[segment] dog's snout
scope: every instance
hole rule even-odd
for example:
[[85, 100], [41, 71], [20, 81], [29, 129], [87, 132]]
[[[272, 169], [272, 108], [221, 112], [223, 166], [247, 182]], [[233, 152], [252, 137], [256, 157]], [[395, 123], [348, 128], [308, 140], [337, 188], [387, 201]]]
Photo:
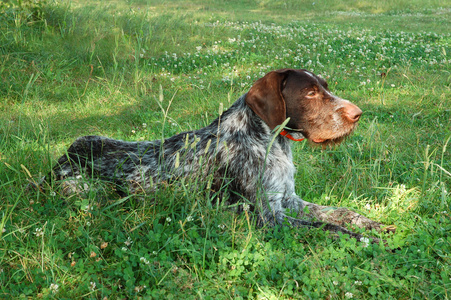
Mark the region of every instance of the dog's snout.
[[350, 104], [346, 106], [344, 111], [344, 115], [349, 121], [353, 123], [357, 122], [362, 114], [362, 110], [358, 107], [357, 106], [350, 103]]

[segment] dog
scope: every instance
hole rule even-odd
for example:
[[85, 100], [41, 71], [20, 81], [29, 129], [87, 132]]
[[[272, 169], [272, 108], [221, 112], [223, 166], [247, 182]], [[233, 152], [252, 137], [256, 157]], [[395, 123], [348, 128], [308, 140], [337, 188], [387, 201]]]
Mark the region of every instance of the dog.
[[321, 227], [327, 230], [346, 233], [357, 238], [362, 237], [343, 227], [346, 223], [369, 229], [380, 229], [380, 224], [345, 208], [332, 209], [302, 200], [295, 192], [294, 167], [290, 145], [291, 141], [307, 140], [316, 145], [324, 146], [338, 144], [353, 132], [363, 112], [358, 106], [331, 93], [325, 80], [304, 69], [282, 69], [270, 72], [255, 82], [248, 92], [242, 96], [228, 109], [209, 125], [198, 130], [183, 132], [163, 140], [132, 142], [112, 139], [100, 136], [86, 136], [78, 138], [59, 159], [52, 171], [52, 177], [60, 183], [65, 194], [77, 193], [89, 188], [83, 181], [84, 176], [92, 176], [115, 183], [119, 190], [131, 193], [152, 192], [159, 183], [173, 181], [183, 177], [210, 178], [212, 191], [224, 191], [228, 196], [229, 203], [246, 202], [251, 211], [256, 211], [262, 223], [300, 226]]

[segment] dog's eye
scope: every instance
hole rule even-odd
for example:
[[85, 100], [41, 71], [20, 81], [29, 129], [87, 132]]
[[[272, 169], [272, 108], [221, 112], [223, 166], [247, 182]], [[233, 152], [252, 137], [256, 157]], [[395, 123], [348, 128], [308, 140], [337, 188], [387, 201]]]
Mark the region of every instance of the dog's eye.
[[307, 94], [307, 96], [312, 97], [316, 96], [317, 92], [315, 91], [309, 91]]

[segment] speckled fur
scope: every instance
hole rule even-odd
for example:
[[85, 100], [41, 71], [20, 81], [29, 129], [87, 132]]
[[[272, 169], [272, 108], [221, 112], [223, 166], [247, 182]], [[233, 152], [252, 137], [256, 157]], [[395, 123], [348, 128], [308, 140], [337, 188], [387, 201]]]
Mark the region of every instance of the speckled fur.
[[[258, 194], [264, 195], [271, 208], [265, 208], [263, 214], [267, 220], [273, 216], [272, 211], [281, 211], [287, 208], [302, 210], [302, 201], [294, 194], [294, 168], [289, 140], [282, 136], [278, 136], [267, 157], [266, 167], [263, 171], [266, 150], [272, 137], [271, 130], [245, 103], [245, 94], [238, 101], [208, 126], [196, 131], [184, 132], [161, 141], [128, 142], [99, 136], [86, 136], [78, 138], [69, 148], [66, 155], [62, 156], [53, 170], [57, 180], [65, 180], [66, 186], [72, 185], [67, 192], [77, 192], [83, 185], [79, 186], [77, 180], [83, 174], [91, 174], [127, 187], [131, 193], [143, 191], [151, 191], [154, 185], [162, 181], [171, 181], [180, 177], [193, 176], [206, 176], [212, 173], [215, 180], [211, 189], [218, 190], [225, 182], [233, 191], [230, 201], [234, 202], [243, 196], [250, 203], [256, 203]], [[175, 167], [177, 152], [179, 157], [179, 167]], [[258, 193], [259, 186], [264, 187], [264, 193]], [[234, 126], [238, 122], [243, 126]], [[200, 167], [200, 157], [203, 157]]]

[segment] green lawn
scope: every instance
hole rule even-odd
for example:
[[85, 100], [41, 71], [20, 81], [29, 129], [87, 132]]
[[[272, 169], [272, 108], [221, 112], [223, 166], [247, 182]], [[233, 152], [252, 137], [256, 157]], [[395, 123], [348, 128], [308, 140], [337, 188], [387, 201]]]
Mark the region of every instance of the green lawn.
[[[191, 0], [31, 1], [24, 0], [0, 2], [0, 298], [64, 298], [123, 299], [136, 297], [166, 299], [451, 299], [451, 2], [438, 0], [348, 1]], [[26, 189], [27, 184], [46, 174], [75, 138], [93, 133], [126, 140], [151, 140], [204, 126], [217, 117], [221, 102], [226, 109], [258, 79], [271, 70], [285, 67], [306, 68], [327, 79], [332, 92], [355, 103], [365, 111], [353, 136], [335, 149], [312, 148], [306, 143], [293, 143], [298, 194], [307, 201], [351, 208], [375, 220], [398, 227], [395, 234], [382, 236], [388, 245], [365, 245], [344, 237], [333, 241], [325, 231], [286, 227], [258, 228], [249, 214], [235, 214], [206, 190], [206, 183], [186, 179], [182, 183], [162, 186], [154, 193], [121, 198], [107, 189], [94, 189], [84, 196], [62, 197], [53, 185], [44, 193]]]

